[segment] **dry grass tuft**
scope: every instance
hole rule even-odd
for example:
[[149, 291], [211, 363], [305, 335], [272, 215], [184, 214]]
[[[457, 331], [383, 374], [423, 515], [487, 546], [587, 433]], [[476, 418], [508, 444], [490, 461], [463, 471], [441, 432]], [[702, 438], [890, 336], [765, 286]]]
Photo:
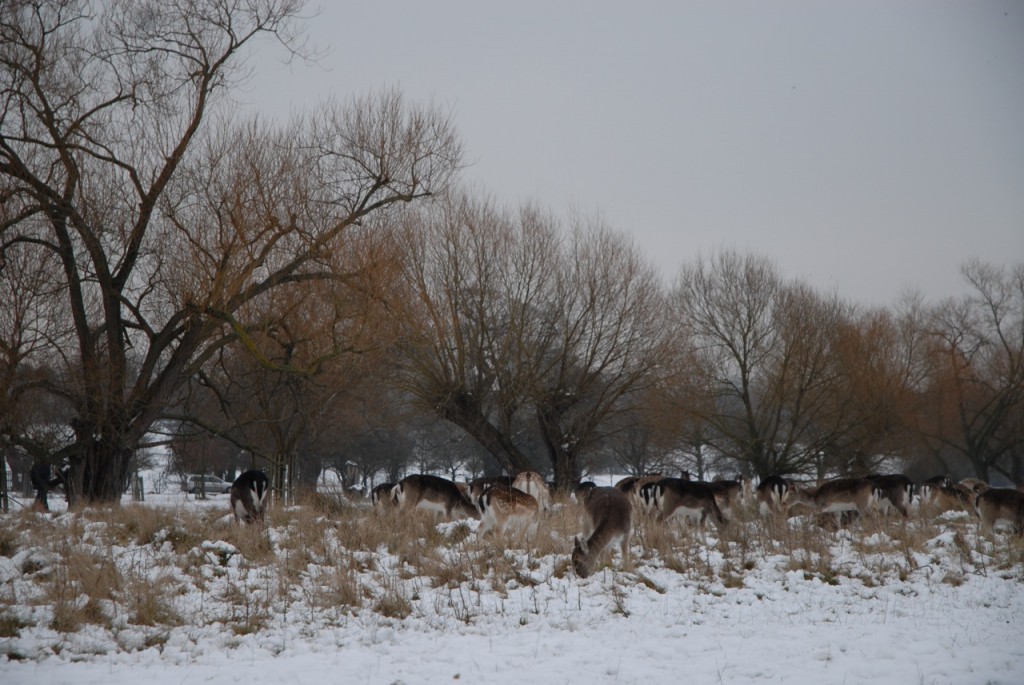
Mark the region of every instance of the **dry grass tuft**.
[[[381, 512], [348, 500], [315, 499], [304, 505], [270, 511], [268, 527], [236, 525], [221, 512], [148, 509], [144, 506], [90, 509], [59, 516], [7, 515], [0, 526], [0, 554], [21, 556], [18, 596], [10, 586], [0, 593], [0, 638], [18, 636], [31, 626], [16, 607], [45, 607], [36, 620], [66, 634], [91, 624], [110, 629], [125, 622], [146, 627], [147, 644], [160, 645], [174, 626], [221, 620], [237, 635], [259, 632], [283, 612], [306, 611], [323, 621], [341, 623], [351, 615], [372, 612], [395, 620], [414, 615], [424, 605], [469, 624], [479, 617], [486, 592], [503, 599], [544, 584], [574, 578], [569, 560], [573, 536], [581, 533], [580, 505], [564, 500], [540, 518], [535, 535], [516, 533], [477, 540], [472, 522], [437, 522], [430, 514]], [[1024, 539], [1000, 531], [980, 536], [973, 518], [870, 517], [837, 531], [828, 519], [745, 516], [738, 510], [727, 527], [662, 524], [650, 517], [636, 521], [631, 550], [632, 566], [622, 571], [617, 547], [605, 553], [597, 568], [615, 570], [601, 574], [614, 614], [629, 616], [630, 585], [665, 594], [665, 569], [681, 575], [687, 584], [715, 594], [746, 586], [751, 575], [795, 570], [826, 583], [859, 582], [868, 587], [905, 580], [926, 565], [944, 583], [955, 585], [978, 573], [1024, 580]], [[201, 593], [201, 607], [181, 603], [183, 596]]]

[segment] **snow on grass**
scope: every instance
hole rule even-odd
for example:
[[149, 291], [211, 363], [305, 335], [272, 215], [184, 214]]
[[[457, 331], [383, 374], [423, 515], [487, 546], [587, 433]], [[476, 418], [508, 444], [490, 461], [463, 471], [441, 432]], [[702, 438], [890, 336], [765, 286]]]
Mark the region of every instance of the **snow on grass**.
[[[776, 529], [755, 521], [716, 531], [638, 529], [631, 568], [623, 570], [617, 558], [584, 581], [567, 570], [575, 519], [571, 503], [552, 515], [537, 539], [507, 548], [498, 540], [475, 540], [476, 522], [405, 525], [376, 517], [367, 509], [332, 512], [278, 510], [267, 533], [237, 527], [225, 518], [227, 496], [200, 501], [170, 495], [120, 516], [93, 511], [48, 517], [13, 513], [0, 519], [0, 593], [0, 683], [146, 683], [216, 682], [359, 683], [743, 683], [1024, 684], [1024, 555], [1021, 541], [1001, 534], [979, 539], [971, 519], [891, 521], [831, 533], [798, 521]], [[53, 628], [62, 613], [66, 630]]]

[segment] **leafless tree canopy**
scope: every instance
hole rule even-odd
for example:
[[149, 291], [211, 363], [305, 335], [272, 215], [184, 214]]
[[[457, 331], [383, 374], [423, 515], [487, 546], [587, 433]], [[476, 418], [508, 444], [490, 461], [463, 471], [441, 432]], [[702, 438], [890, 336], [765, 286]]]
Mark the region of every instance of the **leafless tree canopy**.
[[405, 279], [408, 294], [407, 332], [403, 355], [406, 387], [441, 415], [475, 437], [509, 472], [538, 468], [524, 451], [524, 417], [544, 444], [546, 461], [560, 484], [572, 483], [579, 475], [578, 456], [615, 423], [610, 418], [628, 408], [627, 397], [647, 383], [664, 346], [662, 292], [652, 269], [625, 238], [602, 226], [582, 223], [564, 237], [555, 219], [529, 205], [514, 212], [499, 210], [493, 203], [460, 196], [426, 214], [407, 216], [409, 250]]
[[[294, 22], [303, 3], [285, 0], [233, 2], [119, 2], [103, 3], [41, 1], [4, 3], [0, 13], [0, 195], [3, 199], [0, 248], [7, 280], [16, 261], [43, 277], [13, 325], [19, 365], [47, 370], [29, 383], [5, 365], [8, 397], [14, 400], [39, 388], [66, 403], [75, 438], [62, 452], [74, 464], [74, 493], [88, 499], [113, 500], [122, 492], [131, 451], [189, 378], [220, 348], [268, 327], [265, 302], [283, 289], [316, 280], [347, 280], [344, 237], [374, 213], [442, 191], [459, 166], [460, 146], [445, 113], [407, 105], [396, 91], [327, 105], [285, 127], [218, 121], [216, 108], [242, 73], [244, 49], [259, 35], [273, 36], [289, 50], [295, 46]], [[13, 424], [1, 426], [5, 440], [39, 451], [26, 433]], [[41, 324], [51, 318], [57, 323], [52, 335]]]
[[[71, 466], [70, 496], [85, 501], [117, 501], [125, 489], [133, 455], [159, 420], [186, 422], [266, 460], [279, 487], [354, 459], [363, 475], [402, 470], [396, 452], [454, 473], [465, 462], [478, 469], [482, 449], [507, 471], [543, 470], [567, 488], [594, 459], [613, 457], [637, 470], [690, 463], [699, 475], [711, 467], [749, 473], [863, 474], [893, 454], [942, 470], [1020, 480], [1024, 461], [1024, 266], [964, 265], [969, 295], [932, 305], [910, 296], [892, 310], [863, 310], [783, 276], [766, 258], [724, 251], [685, 263], [674, 286], [668, 289], [626, 236], [593, 217], [560, 218], [531, 203], [513, 209], [457, 185], [463, 150], [448, 111], [407, 102], [395, 89], [315, 105], [285, 124], [236, 117], [231, 90], [246, 78], [246, 58], [257, 45], [302, 59], [301, 0], [5, 0], [0, 12], [0, 451]], [[423, 428], [426, 415], [448, 425]]]

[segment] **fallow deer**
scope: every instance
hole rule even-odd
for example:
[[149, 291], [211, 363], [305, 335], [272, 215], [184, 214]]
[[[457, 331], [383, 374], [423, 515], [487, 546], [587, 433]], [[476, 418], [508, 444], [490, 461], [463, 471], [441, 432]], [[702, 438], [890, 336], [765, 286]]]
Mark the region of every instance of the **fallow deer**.
[[269, 493], [269, 479], [261, 470], [247, 470], [239, 475], [232, 484], [230, 488], [230, 505], [236, 521], [243, 522], [249, 524], [258, 522], [262, 523], [265, 519], [267, 498]]
[[981, 521], [981, 531], [990, 533], [998, 525], [1002, 523], [1008, 524], [1017, 536], [1024, 536], [1024, 493], [1017, 489], [1005, 488], [988, 488], [976, 496], [975, 507]]
[[714, 494], [706, 482], [689, 481], [678, 478], [663, 478], [654, 485], [654, 498], [658, 514], [657, 519], [663, 522], [675, 517], [682, 517], [702, 525], [708, 517], [712, 517], [718, 526], [724, 525], [728, 522], [718, 505]]
[[654, 486], [664, 478], [662, 475], [649, 475], [636, 478], [625, 492], [631, 499], [634, 509], [634, 515], [655, 513], [657, 506], [655, 488]]
[[471, 503], [477, 507], [479, 499], [486, 490], [494, 485], [509, 487], [513, 487], [513, 479], [509, 476], [485, 476], [473, 479], [468, 485], [467, 495]]
[[606, 549], [617, 542], [621, 548], [623, 566], [629, 568], [629, 546], [632, 529], [632, 505], [629, 498], [619, 489], [612, 487], [598, 487], [590, 489], [584, 504], [584, 541], [575, 536], [571, 560], [575, 572], [581, 579], [590, 576], [595, 565]]
[[572, 499], [577, 502], [583, 502], [591, 490], [597, 487], [596, 483], [592, 481], [582, 481], [576, 485], [571, 494]]
[[790, 484], [788, 480], [776, 475], [771, 475], [761, 479], [755, 491], [756, 498], [761, 515], [766, 516], [783, 511], [790, 492]]
[[791, 507], [803, 504], [809, 506], [814, 514], [834, 514], [837, 528], [842, 526], [844, 513], [855, 512], [860, 516], [866, 516], [877, 503], [878, 497], [876, 489], [871, 480], [864, 478], [841, 478], [825, 482], [814, 489], [792, 488], [789, 493], [788, 506]]
[[964, 478], [959, 481], [959, 484], [975, 495], [978, 495], [990, 488], [989, 487], [988, 483], [978, 478]]
[[478, 518], [479, 514], [474, 506], [453, 481], [441, 477], [424, 474], [414, 474], [404, 478], [392, 489], [393, 497], [400, 510], [405, 512], [415, 509], [430, 511], [449, 519], [456, 513], [469, 517]]
[[521, 471], [515, 478], [512, 484], [513, 487], [534, 497], [541, 509], [546, 512], [551, 509], [551, 496], [549, 487], [541, 475], [532, 471]]
[[371, 491], [371, 503], [374, 509], [378, 511], [383, 511], [396, 507], [396, 503], [393, 496], [393, 490], [396, 484], [392, 482], [384, 482], [374, 487]]
[[493, 485], [484, 491], [477, 501], [477, 508], [480, 513], [481, 523], [477, 530], [477, 538], [482, 539], [492, 528], [499, 537], [510, 529], [526, 530], [531, 537], [536, 531], [539, 505], [535, 497], [514, 487], [507, 487], [503, 485]]
[[908, 508], [914, 500], [915, 483], [903, 474], [872, 474], [867, 477], [874, 485], [879, 496], [879, 504], [882, 511], [887, 513], [890, 508], [896, 509], [905, 519], [908, 515]]
[[731, 513], [736, 505], [740, 503], [744, 495], [744, 483], [740, 480], [717, 479], [707, 483], [713, 494], [720, 509]]
[[927, 515], [936, 515], [951, 511], [973, 511], [973, 501], [976, 495], [960, 484], [946, 480], [944, 484], [926, 484], [922, 487], [921, 498], [920, 498], [922, 509]]

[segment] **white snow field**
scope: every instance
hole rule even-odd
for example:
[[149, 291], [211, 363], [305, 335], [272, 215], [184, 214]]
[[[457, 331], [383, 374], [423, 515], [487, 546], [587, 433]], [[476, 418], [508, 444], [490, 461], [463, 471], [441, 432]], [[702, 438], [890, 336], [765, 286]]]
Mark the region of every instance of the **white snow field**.
[[[642, 541], [634, 536], [634, 568], [623, 571], [617, 558], [585, 581], [564, 570], [572, 538], [565, 537], [565, 555], [534, 556], [484, 543], [485, 553], [517, 559], [523, 571], [501, 587], [473, 581], [435, 584], [401, 572], [406, 562], [383, 547], [364, 560], [376, 573], [354, 571], [368, 596], [388, 591], [388, 583], [408, 601], [407, 616], [390, 618], [373, 609], [333, 610], [309, 599], [327, 560], [313, 561], [300, 573], [288, 602], [274, 602], [258, 631], [232, 630], [229, 614], [237, 620], [238, 600], [229, 611], [222, 602], [231, 587], [247, 587], [255, 596], [281, 579], [268, 577], [266, 567], [246, 563], [237, 549], [213, 532], [189, 551], [203, 581], [182, 574], [170, 544], [141, 546], [129, 542], [106, 551], [113, 563], [147, 567], [154, 583], [172, 576], [180, 585], [175, 606], [181, 625], [139, 626], [124, 615], [107, 626], [89, 624], [70, 634], [49, 629], [48, 606], [32, 597], [32, 575], [52, 573], [44, 547], [19, 546], [12, 556], [0, 555], [0, 615], [19, 617], [21, 629], [0, 636], [0, 684], [165, 685], [188, 683], [485, 683], [489, 684], [604, 683], [871, 683], [875, 685], [1022, 685], [1024, 675], [1024, 561], [1005, 550], [1022, 543], [1003, 532], [979, 540], [975, 522], [965, 515], [949, 517], [919, 549], [905, 550], [885, 533], [851, 529], [829, 534], [832, 575], [793, 566], [794, 556], [747, 549], [733, 573], [720, 572], [725, 563], [713, 529], [683, 534], [704, 536], [707, 543], [692, 561], [711, 570], [695, 574], [643, 556]], [[452, 536], [461, 525], [462, 540], [447, 549], [450, 559], [481, 549], [470, 522], [438, 523], [439, 535]], [[227, 495], [201, 502], [179, 495], [148, 496], [147, 506], [208, 507], [227, 513]], [[76, 515], [58, 512], [50, 516], [53, 526], [72, 526]], [[271, 520], [269, 536], [273, 542], [290, 532]], [[83, 526], [82, 546], [91, 542], [92, 523]], [[0, 516], [1, 528], [24, 513]], [[215, 528], [235, 524], [213, 516]], [[324, 540], [330, 539], [331, 521], [324, 521]], [[369, 511], [359, 525], [376, 525]]]

